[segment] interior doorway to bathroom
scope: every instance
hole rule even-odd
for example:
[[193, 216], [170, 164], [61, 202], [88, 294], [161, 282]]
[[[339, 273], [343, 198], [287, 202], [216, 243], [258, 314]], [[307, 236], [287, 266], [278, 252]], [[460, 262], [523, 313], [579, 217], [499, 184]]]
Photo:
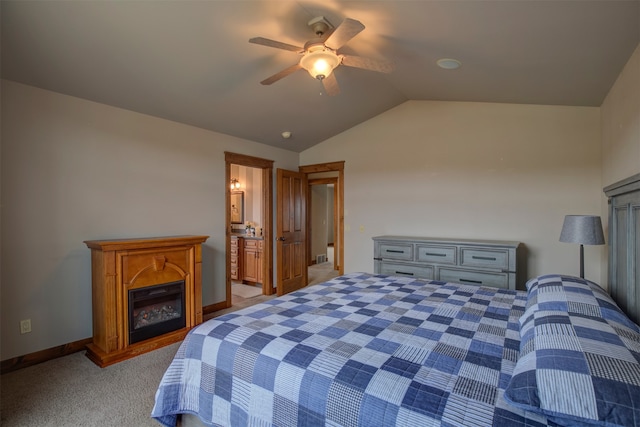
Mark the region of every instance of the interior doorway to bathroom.
[[[226, 307], [232, 307], [234, 293], [241, 298], [251, 298], [256, 295], [270, 295], [274, 293], [273, 278], [272, 226], [273, 218], [273, 202], [272, 198], [273, 178], [273, 161], [234, 153], [225, 152], [226, 171], [225, 175], [226, 189]], [[233, 284], [241, 286], [232, 290]]]

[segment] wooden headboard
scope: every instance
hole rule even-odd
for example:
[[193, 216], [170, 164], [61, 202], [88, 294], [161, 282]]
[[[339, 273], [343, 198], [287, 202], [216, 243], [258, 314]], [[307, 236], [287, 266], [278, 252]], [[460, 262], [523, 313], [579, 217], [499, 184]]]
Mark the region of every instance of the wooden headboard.
[[617, 303], [635, 323], [640, 323], [640, 173], [623, 180], [605, 187], [604, 191], [609, 200], [609, 230], [608, 234], [609, 252], [608, 280], [609, 292]]

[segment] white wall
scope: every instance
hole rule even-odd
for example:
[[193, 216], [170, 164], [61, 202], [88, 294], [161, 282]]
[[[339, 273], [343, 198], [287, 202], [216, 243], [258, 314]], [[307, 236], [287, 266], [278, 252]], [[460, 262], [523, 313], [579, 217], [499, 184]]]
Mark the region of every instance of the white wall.
[[[2, 124], [1, 189], [2, 200], [1, 321], [1, 360], [92, 337], [90, 251], [82, 242], [91, 239], [119, 238], [187, 234], [202, 234], [211, 236], [203, 248], [203, 304], [208, 305], [225, 299], [225, 210], [224, 196], [226, 188], [224, 150], [275, 160], [274, 167], [297, 170], [299, 154], [252, 142], [3, 80], [2, 85]], [[32, 334], [19, 335], [19, 320], [32, 319]]]
[[[301, 165], [345, 160], [345, 271], [373, 271], [373, 236], [387, 234], [510, 240], [522, 241], [527, 249], [527, 276], [556, 272], [579, 274], [579, 246], [558, 242], [565, 214], [599, 214], [601, 192], [600, 117], [599, 108], [430, 101], [409, 101], [302, 153], [300, 159]], [[600, 263], [586, 261], [585, 275], [596, 280], [600, 277]], [[585, 247], [585, 260], [600, 259], [604, 246]]]

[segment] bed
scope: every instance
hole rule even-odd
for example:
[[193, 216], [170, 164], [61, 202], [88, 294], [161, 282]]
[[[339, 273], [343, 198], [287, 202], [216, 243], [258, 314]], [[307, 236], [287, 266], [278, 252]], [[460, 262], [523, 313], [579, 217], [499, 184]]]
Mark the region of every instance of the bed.
[[570, 276], [546, 275], [529, 280], [526, 292], [365, 273], [353, 273], [208, 321], [189, 332], [158, 387], [152, 416], [164, 426], [175, 426], [181, 413], [184, 423], [219, 426], [473, 426], [640, 425], [640, 330], [596, 283]]
[[609, 285], [613, 298], [596, 283], [576, 277], [554, 274], [538, 276], [526, 282], [526, 292], [364, 273], [353, 273], [208, 321], [189, 332], [158, 387], [152, 416], [165, 426], [175, 426], [179, 420], [183, 426], [493, 426], [640, 426], [640, 327], [629, 318], [640, 320], [640, 173], [604, 188], [609, 201]]

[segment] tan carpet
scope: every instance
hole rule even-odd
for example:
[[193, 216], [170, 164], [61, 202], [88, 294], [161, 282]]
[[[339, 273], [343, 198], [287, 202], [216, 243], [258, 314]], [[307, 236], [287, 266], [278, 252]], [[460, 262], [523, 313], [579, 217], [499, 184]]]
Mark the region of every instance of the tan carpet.
[[333, 262], [324, 262], [326, 263], [312, 265], [308, 269], [308, 285], [312, 285], [324, 282], [329, 280], [339, 275], [338, 271], [333, 269]]
[[101, 369], [87, 358], [84, 351], [76, 353], [2, 375], [0, 385], [0, 424], [4, 427], [156, 427], [160, 426], [150, 415], [154, 402], [155, 392], [164, 372], [178, 349], [179, 342]]
[[252, 298], [257, 296], [262, 295], [262, 286], [254, 286], [243, 284], [237, 283], [233, 283], [231, 293], [235, 295], [239, 296], [243, 298]]

